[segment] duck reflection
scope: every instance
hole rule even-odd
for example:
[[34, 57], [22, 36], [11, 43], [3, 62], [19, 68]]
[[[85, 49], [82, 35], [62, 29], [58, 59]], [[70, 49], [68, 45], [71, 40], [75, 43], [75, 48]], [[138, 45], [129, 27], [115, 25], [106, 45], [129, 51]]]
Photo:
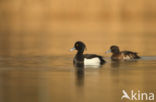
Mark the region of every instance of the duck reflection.
[[74, 68], [76, 69], [76, 75], [75, 73], [76, 77], [76, 85], [79, 86], [83, 86], [84, 84], [84, 75], [85, 77], [84, 73], [85, 75], [84, 67], [78, 67]]
[[111, 63], [111, 67], [114, 68], [119, 68], [121, 63], [119, 62], [121, 61], [112, 61]]
[[84, 87], [85, 83], [85, 79], [84, 81], [85, 77], [85, 70], [83, 66], [79, 67], [81, 66], [75, 66], [75, 88], [77, 100], [78, 102], [82, 102], [84, 99], [84, 91], [85, 89]]
[[121, 66], [126, 66], [130, 64], [134, 64], [137, 63], [137, 60], [128, 60], [124, 61], [112, 61], [111, 63], [111, 67], [114, 68], [119, 68]]

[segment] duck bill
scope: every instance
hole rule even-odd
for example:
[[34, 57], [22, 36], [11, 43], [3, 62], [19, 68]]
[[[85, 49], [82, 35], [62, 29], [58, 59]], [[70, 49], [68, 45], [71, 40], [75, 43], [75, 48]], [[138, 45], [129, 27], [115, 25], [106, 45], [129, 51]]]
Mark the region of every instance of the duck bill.
[[111, 53], [111, 49], [108, 50], [104, 53], [108, 54], [106, 53]]
[[71, 52], [75, 50], [75, 47], [74, 47], [70, 49]]

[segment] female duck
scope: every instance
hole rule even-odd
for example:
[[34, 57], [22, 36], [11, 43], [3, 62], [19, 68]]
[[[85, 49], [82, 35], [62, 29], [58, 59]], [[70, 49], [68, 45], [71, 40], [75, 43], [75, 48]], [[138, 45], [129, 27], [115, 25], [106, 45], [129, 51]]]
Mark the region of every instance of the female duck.
[[139, 57], [136, 52], [128, 51], [120, 51], [119, 47], [115, 45], [114, 45], [109, 48], [111, 49], [105, 52], [107, 53], [111, 52], [112, 54], [111, 59], [115, 61], [120, 60], [125, 60], [136, 59], [140, 59], [140, 55]]
[[106, 62], [105, 61], [102, 56], [101, 56], [94, 54], [83, 54], [84, 51], [86, 47], [84, 43], [80, 41], [77, 41], [74, 45], [74, 46], [71, 50], [71, 51], [76, 50], [77, 50], [77, 54], [75, 56], [73, 60], [74, 65], [78, 66], [82, 66], [86, 65], [84, 66], [88, 65], [91, 66], [89, 65], [97, 66], [102, 65]]

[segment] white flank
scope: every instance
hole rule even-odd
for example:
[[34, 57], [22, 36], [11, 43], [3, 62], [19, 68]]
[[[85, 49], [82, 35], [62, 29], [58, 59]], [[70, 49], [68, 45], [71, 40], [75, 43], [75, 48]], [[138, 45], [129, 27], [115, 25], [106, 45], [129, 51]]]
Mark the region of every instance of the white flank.
[[84, 61], [84, 65], [100, 65], [100, 59], [98, 58], [86, 59], [85, 57]]
[[132, 58], [129, 56], [124, 56], [123, 58], [124, 60], [128, 60]]

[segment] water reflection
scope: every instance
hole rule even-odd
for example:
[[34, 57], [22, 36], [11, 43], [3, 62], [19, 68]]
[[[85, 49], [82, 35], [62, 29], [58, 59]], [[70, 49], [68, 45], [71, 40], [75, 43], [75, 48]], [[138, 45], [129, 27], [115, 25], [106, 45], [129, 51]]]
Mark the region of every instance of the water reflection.
[[120, 61], [112, 61], [111, 63], [111, 67], [114, 68], [119, 68], [120, 66]]
[[[68, 101], [77, 102], [95, 102], [95, 100], [99, 102], [107, 101], [116, 102], [120, 102], [121, 95], [122, 89], [130, 90], [133, 89], [142, 91], [151, 90], [151, 93], [155, 88], [156, 83], [155, 76], [156, 57], [144, 57], [140, 60], [132, 62], [128, 62], [110, 63], [108, 62], [100, 68], [93, 68], [73, 67], [72, 62], [72, 57], [62, 56], [64, 57], [56, 56], [43, 57], [11, 57], [0, 59], [0, 90], [2, 90], [0, 93], [0, 101], [5, 102], [5, 101], [12, 102], [19, 102], [23, 100], [24, 97], [28, 98], [22, 102], [29, 102], [40, 101], [42, 102], [61, 101], [70, 102]], [[55, 59], [58, 61], [51, 62]], [[60, 65], [59, 63], [63, 63]]]
[[75, 87], [76, 88], [75, 91], [76, 89], [75, 93], [76, 95], [75, 98], [76, 96], [75, 101], [80, 102], [84, 101], [85, 94], [84, 96], [85, 90], [85, 69], [80, 67], [78, 68], [79, 67], [75, 68], [75, 78], [76, 76], [75, 81]]
[[76, 81], [77, 79], [76, 84], [79, 86], [83, 86], [84, 82], [85, 75], [85, 71], [84, 68], [77, 67], [76, 70]]
[[131, 64], [135, 64], [141, 59], [136, 60], [135, 58], [134, 60], [130, 60], [120, 61], [111, 61], [111, 67], [114, 68], [120, 68], [121, 65], [126, 65], [124, 66]]
[[76, 75], [75, 73], [76, 77], [76, 85], [80, 87], [84, 85], [85, 75], [85, 69], [82, 67], [76, 67], [75, 71], [76, 69]]

